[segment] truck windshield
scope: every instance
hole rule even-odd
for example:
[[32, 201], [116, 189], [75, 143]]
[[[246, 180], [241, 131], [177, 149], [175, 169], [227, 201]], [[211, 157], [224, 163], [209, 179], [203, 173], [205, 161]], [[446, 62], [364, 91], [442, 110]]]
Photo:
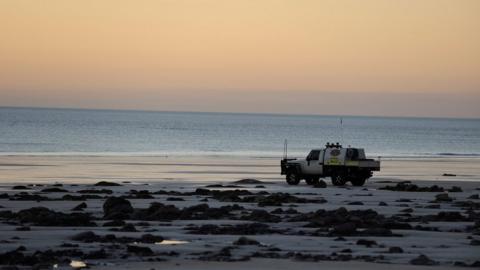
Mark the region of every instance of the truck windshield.
[[312, 150], [307, 157], [308, 160], [319, 160], [319, 156], [320, 152], [319, 150]]

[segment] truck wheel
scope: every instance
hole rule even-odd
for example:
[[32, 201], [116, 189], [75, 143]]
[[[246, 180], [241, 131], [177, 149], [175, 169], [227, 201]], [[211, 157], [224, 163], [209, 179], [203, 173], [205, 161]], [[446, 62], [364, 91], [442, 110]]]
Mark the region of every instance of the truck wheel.
[[350, 182], [351, 182], [353, 186], [363, 186], [365, 184], [366, 180], [366, 178], [353, 178], [355, 179], [351, 179]]
[[295, 173], [291, 173], [287, 174], [286, 178], [286, 182], [290, 185], [298, 185], [298, 184], [300, 181], [300, 177]]
[[319, 183], [319, 177], [309, 177], [305, 179], [306, 183], [309, 185], [315, 185]]
[[341, 174], [335, 174], [331, 176], [331, 180], [333, 185], [337, 186], [341, 186], [345, 185], [346, 181], [346, 177]]

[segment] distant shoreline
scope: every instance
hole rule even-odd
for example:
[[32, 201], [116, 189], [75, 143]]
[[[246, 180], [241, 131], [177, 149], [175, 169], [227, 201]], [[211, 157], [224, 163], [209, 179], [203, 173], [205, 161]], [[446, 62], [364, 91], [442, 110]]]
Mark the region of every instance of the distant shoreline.
[[276, 117], [274, 116], [283, 117], [287, 116], [292, 117], [327, 117], [338, 118], [342, 117], [355, 118], [375, 118], [398, 119], [420, 119], [433, 120], [437, 119], [454, 120], [480, 121], [480, 117], [457, 117], [435, 116], [418, 116], [408, 115], [404, 116], [396, 115], [349, 115], [327, 114], [292, 113], [261, 112], [239, 112], [217, 111], [199, 111], [177, 110], [151, 110], [129, 109], [101, 108], [91, 108], [69, 107], [41, 107], [19, 106], [0, 106], [0, 109], [36, 110], [58, 110], [81, 111], [115, 112], [142, 113], [164, 113], [187, 114], [216, 114], [239, 115], [261, 116]]

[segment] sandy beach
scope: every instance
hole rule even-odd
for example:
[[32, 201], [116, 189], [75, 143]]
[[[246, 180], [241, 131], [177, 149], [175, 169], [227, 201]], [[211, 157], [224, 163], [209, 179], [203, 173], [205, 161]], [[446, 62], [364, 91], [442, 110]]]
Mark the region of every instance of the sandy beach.
[[382, 169], [362, 187], [334, 187], [326, 178], [327, 188], [314, 188], [302, 182], [297, 186], [288, 186], [279, 172], [279, 159], [234, 157], [76, 156], [0, 156], [0, 264], [25, 268], [66, 269], [88, 266], [94, 269], [223, 269], [290, 269], [300, 267], [308, 269], [323, 267], [330, 269], [420, 269], [433, 266], [437, 269], [449, 269], [453, 267], [480, 266], [479, 201], [480, 160], [476, 158], [426, 158], [382, 159]]

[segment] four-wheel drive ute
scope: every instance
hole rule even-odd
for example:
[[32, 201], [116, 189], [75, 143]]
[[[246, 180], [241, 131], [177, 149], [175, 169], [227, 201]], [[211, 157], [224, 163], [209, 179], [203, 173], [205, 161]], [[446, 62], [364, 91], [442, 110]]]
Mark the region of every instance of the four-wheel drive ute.
[[313, 149], [305, 159], [289, 159], [285, 157], [281, 162], [281, 174], [286, 176], [287, 183], [291, 185], [297, 185], [303, 178], [309, 185], [316, 185], [321, 177], [331, 177], [332, 184], [336, 186], [340, 186], [344, 185], [348, 182], [355, 186], [360, 186], [364, 185], [365, 181], [372, 176], [373, 171], [380, 171], [380, 161], [372, 159], [367, 159], [363, 148], [344, 148], [339, 144], [331, 144], [327, 143], [326, 147], [321, 149]]

